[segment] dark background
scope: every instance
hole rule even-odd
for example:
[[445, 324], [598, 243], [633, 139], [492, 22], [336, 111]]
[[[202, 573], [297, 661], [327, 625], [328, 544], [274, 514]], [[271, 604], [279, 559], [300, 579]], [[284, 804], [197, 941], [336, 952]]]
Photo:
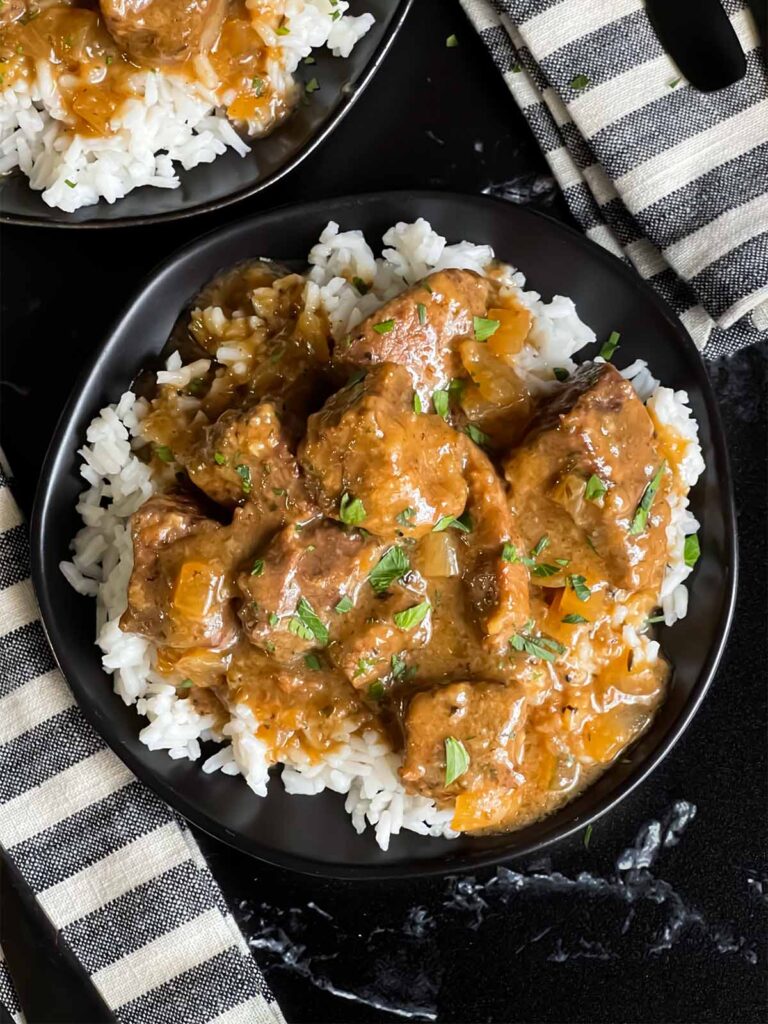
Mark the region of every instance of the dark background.
[[[462, 878], [359, 884], [311, 880], [258, 864], [199, 834], [201, 845], [290, 1022], [364, 1022], [409, 1018], [447, 1021], [762, 1022], [768, 1018], [768, 796], [766, 582], [768, 345], [710, 365], [721, 406], [734, 469], [742, 558], [738, 606], [731, 638], [715, 682], [691, 727], [651, 779], [585, 836], [558, 845], [546, 860], [513, 864], [516, 874], [490, 871]], [[155, 263], [198, 234], [257, 210], [293, 201], [377, 189], [428, 187], [469, 192], [489, 191], [570, 220], [538, 148], [494, 67], [454, 0], [419, 0], [377, 77], [349, 117], [307, 163], [265, 195], [212, 215], [166, 226], [92, 232], [2, 228], [2, 416], [0, 442], [17, 478], [17, 496], [28, 514], [48, 439], [82, 363], [99, 344], [110, 322]], [[40, 1007], [38, 1020], [101, 1021], [98, 1009], [59, 957], [6, 870], [2, 880], [2, 939]], [[696, 815], [676, 843], [669, 843], [646, 869], [630, 872], [616, 868], [622, 851], [664, 829], [685, 806], [695, 805]], [[444, 40], [455, 32], [460, 46], [448, 49]]]

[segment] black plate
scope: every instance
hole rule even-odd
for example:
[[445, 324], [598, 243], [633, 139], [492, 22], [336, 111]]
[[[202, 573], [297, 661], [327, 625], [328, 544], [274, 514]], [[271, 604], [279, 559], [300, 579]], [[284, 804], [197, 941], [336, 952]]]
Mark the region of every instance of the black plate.
[[322, 85], [307, 104], [300, 104], [288, 120], [267, 138], [253, 141], [250, 153], [243, 159], [230, 149], [210, 164], [203, 164], [189, 171], [178, 168], [180, 184], [176, 190], [142, 187], [111, 205], [104, 201], [71, 214], [47, 206], [38, 192], [30, 189], [26, 176], [16, 173], [0, 181], [0, 222], [52, 227], [90, 228], [123, 226], [177, 219], [217, 209], [259, 192], [280, 179], [307, 157], [334, 129], [358, 98], [381, 63], [403, 22], [413, 0], [355, 0], [350, 14], [372, 13], [377, 21], [346, 59], [334, 58], [326, 48], [315, 51], [316, 64], [309, 66], [300, 65], [295, 75], [300, 83], [316, 78]]
[[[679, 321], [633, 271], [602, 249], [554, 220], [502, 201], [445, 194], [403, 192], [335, 199], [277, 210], [203, 237], [158, 268], [126, 309], [72, 395], [57, 428], [43, 468], [32, 521], [33, 574], [48, 635], [57, 658], [88, 719], [131, 769], [182, 814], [217, 838], [261, 859], [308, 873], [337, 877], [388, 877], [452, 871], [484, 865], [538, 849], [581, 828], [615, 805], [648, 775], [686, 728], [713, 677], [729, 627], [735, 592], [737, 564], [735, 524], [730, 473], [718, 412], [702, 359]], [[663, 383], [689, 392], [708, 468], [692, 493], [692, 508], [701, 524], [702, 557], [691, 579], [690, 612], [675, 628], [660, 630], [660, 639], [674, 669], [669, 698], [640, 742], [582, 795], [554, 815], [519, 832], [497, 837], [426, 839], [407, 832], [393, 839], [388, 853], [380, 852], [370, 831], [357, 837], [343, 809], [343, 797], [327, 792], [315, 797], [288, 796], [276, 780], [267, 799], [256, 799], [239, 778], [202, 775], [199, 766], [148, 751], [136, 738], [143, 722], [112, 693], [94, 645], [93, 600], [75, 597], [57, 567], [79, 525], [74, 508], [81, 484], [76, 453], [92, 415], [123, 392], [136, 370], [162, 347], [181, 308], [216, 271], [254, 255], [302, 259], [330, 218], [344, 229], [361, 227], [375, 246], [388, 225], [422, 216], [449, 239], [491, 243], [499, 257], [522, 268], [530, 285], [547, 297], [559, 292], [574, 297], [581, 317], [604, 339], [613, 330], [621, 331], [620, 366], [644, 356]]]

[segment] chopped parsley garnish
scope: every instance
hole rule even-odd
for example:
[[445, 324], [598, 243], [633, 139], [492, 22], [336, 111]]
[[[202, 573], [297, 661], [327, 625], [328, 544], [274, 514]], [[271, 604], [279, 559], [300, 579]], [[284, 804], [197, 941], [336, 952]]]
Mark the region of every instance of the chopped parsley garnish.
[[396, 679], [402, 677], [406, 672], [406, 664], [404, 658], [397, 654], [393, 654], [390, 659], [391, 671], [392, 676]]
[[258, 557], [254, 562], [250, 572], [250, 576], [259, 576], [263, 574], [265, 566], [264, 560]]
[[590, 621], [583, 616], [577, 613], [569, 613], [561, 619], [562, 623], [571, 625], [587, 623]]
[[374, 324], [372, 329], [377, 333], [382, 335], [389, 333], [393, 330], [395, 322], [394, 319], [388, 319], [375, 324]]
[[679, 77], [672, 79], [668, 84], [668, 87], [671, 89], [677, 88], [675, 87], [683, 80]]
[[306, 640], [315, 640], [319, 647], [326, 647], [329, 641], [329, 630], [320, 619], [308, 601], [302, 596], [297, 605], [294, 617], [289, 621], [288, 628], [290, 632]]
[[646, 625], [659, 623], [665, 621], [665, 614], [661, 614], [656, 616], [648, 617], [645, 621]]
[[316, 654], [311, 653], [304, 656], [305, 665], [312, 671], [319, 671], [322, 667], [322, 662]]
[[276, 29], [276, 34], [279, 36], [283, 36], [287, 35], [291, 32], [288, 27], [284, 25], [282, 25]]
[[592, 474], [589, 478], [586, 485], [585, 494], [586, 499], [596, 503], [600, 501], [608, 490], [605, 484], [598, 475]]
[[543, 535], [532, 549], [529, 556], [519, 554], [515, 545], [509, 542], [505, 543], [502, 548], [502, 560], [508, 563], [520, 563], [528, 567], [532, 575], [542, 578], [546, 578], [559, 574], [562, 570], [562, 563], [567, 564], [567, 560], [557, 559], [552, 563], [538, 563], [536, 559], [550, 543], [548, 535]]
[[427, 318], [427, 312], [426, 305], [421, 302], [417, 304], [417, 312], [418, 318], [420, 325], [425, 325]]
[[499, 320], [490, 319], [474, 316], [473, 323], [475, 339], [480, 342], [484, 342], [496, 332], [501, 324]]
[[465, 432], [475, 444], [481, 447], [486, 446], [490, 440], [489, 436], [473, 424], [468, 424], [465, 428]]
[[154, 453], [162, 462], [171, 463], [174, 461], [174, 454], [168, 446], [159, 445], [154, 447]]
[[367, 283], [362, 279], [358, 276], [354, 276], [352, 282], [354, 286], [360, 295], [366, 295], [370, 290], [371, 285]]
[[566, 583], [574, 592], [578, 600], [584, 602], [590, 599], [591, 590], [586, 583], [586, 579], [583, 575], [571, 574], [566, 577]]
[[194, 686], [193, 680], [186, 678], [182, 682], [178, 684], [177, 689], [188, 689]]
[[553, 372], [555, 379], [561, 382], [566, 381], [569, 377], [569, 372], [565, 368], [559, 367], [554, 367]]
[[366, 674], [375, 665], [375, 661], [365, 658], [360, 658], [357, 663], [353, 678], [358, 678]]
[[422, 403], [420, 397], [418, 393], [414, 392], [412, 402], [412, 406], [413, 410], [417, 415], [422, 413]]
[[557, 565], [546, 563], [535, 563], [530, 568], [531, 574], [537, 577], [547, 578], [556, 575], [561, 572], [561, 568]]
[[428, 293], [432, 294], [433, 290], [431, 286], [426, 279], [421, 282], [421, 287], [425, 289]]
[[407, 507], [395, 516], [396, 520], [402, 527], [408, 527], [412, 518], [415, 514], [415, 510], [411, 507]]
[[700, 544], [697, 534], [692, 534], [685, 537], [684, 546], [684, 561], [687, 567], [694, 567], [700, 556]]
[[660, 485], [663, 474], [666, 468], [666, 460], [663, 460], [651, 481], [647, 484], [634, 515], [629, 532], [633, 537], [643, 532], [647, 525], [650, 510]]
[[531, 557], [536, 558], [542, 553], [549, 544], [549, 535], [543, 535], [536, 544], [531, 551]]
[[271, 628], [276, 627], [279, 623], [279, 617], [276, 613], [272, 612], [268, 618], [268, 622]]
[[445, 786], [450, 785], [468, 771], [470, 761], [469, 755], [462, 741], [448, 735], [445, 739]]
[[235, 467], [235, 470], [241, 480], [241, 488], [243, 493], [247, 495], [251, 492], [251, 472], [249, 467], [244, 464], [240, 464]]
[[532, 657], [550, 662], [556, 661], [558, 655], [564, 653], [567, 648], [556, 640], [543, 634], [536, 636], [529, 633], [534, 624], [533, 620], [529, 620], [524, 629], [509, 639], [510, 646], [516, 651], [525, 653]]
[[265, 85], [264, 80], [258, 77], [254, 77], [251, 81], [251, 87], [255, 93], [256, 96], [259, 97], [263, 94]]
[[589, 847], [593, 831], [593, 825], [589, 824], [585, 830], [584, 837], [583, 841], [585, 849], [589, 849]]
[[366, 517], [366, 511], [362, 501], [359, 499], [352, 499], [348, 493], [344, 493], [341, 497], [339, 515], [340, 520], [347, 525], [353, 526], [362, 523]]
[[317, 79], [313, 77], [310, 81], [306, 83], [305, 87], [305, 91], [307, 94], [311, 94], [320, 89], [320, 84]]
[[585, 74], [578, 74], [571, 79], [570, 86], [575, 90], [582, 90], [590, 84], [590, 78]]
[[402, 578], [410, 569], [410, 562], [406, 553], [399, 546], [393, 546], [385, 553], [371, 572], [369, 576], [369, 581], [375, 593], [380, 594], [385, 592], [393, 582]]
[[314, 56], [310, 55], [303, 59], [302, 63], [306, 65], [312, 65], [316, 64], [316, 60]]
[[438, 390], [432, 393], [432, 400], [436, 413], [444, 419], [447, 419], [449, 404], [449, 396], [447, 390]]
[[611, 359], [619, 345], [620, 333], [613, 330], [609, 336], [608, 340], [603, 344], [600, 350], [600, 356], [607, 361]]
[[225, 465], [227, 460], [223, 453], [219, 452], [215, 452], [213, 457], [214, 461], [217, 465]]
[[452, 34], [447, 37], [446, 42], [446, 48], [453, 48], [458, 47], [459, 43], [456, 35]]
[[458, 400], [465, 387], [467, 382], [465, 380], [458, 378], [452, 378], [448, 386], [449, 395], [455, 399]]
[[69, 188], [74, 189], [76, 186], [76, 182], [71, 181], [70, 179], [65, 179], [65, 183]]
[[385, 694], [385, 688], [383, 682], [380, 680], [376, 680], [369, 685], [367, 692], [369, 698], [377, 701], [382, 699]]
[[344, 595], [335, 606], [334, 611], [339, 614], [347, 614], [353, 607], [353, 603], [349, 596]]
[[471, 518], [467, 512], [458, 517], [447, 515], [441, 517], [432, 529], [432, 532], [442, 532], [449, 528], [453, 528], [457, 529], [461, 532], [468, 533], [472, 531], [473, 525]]
[[431, 608], [430, 602], [425, 600], [414, 606], [394, 614], [393, 619], [397, 627], [404, 630], [411, 630], [422, 622], [430, 612]]

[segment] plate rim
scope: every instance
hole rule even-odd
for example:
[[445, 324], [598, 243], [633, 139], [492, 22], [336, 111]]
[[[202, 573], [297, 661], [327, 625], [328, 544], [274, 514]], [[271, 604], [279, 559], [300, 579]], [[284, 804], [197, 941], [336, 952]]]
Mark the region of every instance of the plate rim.
[[[630, 266], [567, 224], [538, 210], [484, 194], [405, 189], [325, 198], [304, 203], [286, 204], [209, 231], [170, 254], [145, 276], [112, 322], [102, 342], [84, 366], [55, 425], [41, 469], [30, 521], [30, 547], [33, 584], [40, 607], [42, 627], [56, 662], [86, 718], [114, 754], [161, 799], [207, 835], [255, 859], [308, 876], [357, 881], [414, 878], [465, 872], [503, 864], [545, 849], [568, 838], [609, 813], [647, 779], [671, 751], [693, 720], [714, 678], [729, 636], [735, 608], [739, 573], [738, 543], [734, 487], [724, 430], [713, 387], [702, 358], [686, 328], [663, 299]], [[344, 206], [350, 211], [380, 202], [406, 199], [417, 204], [428, 200], [484, 206], [493, 204], [517, 216], [546, 220], [615, 271], [623, 274], [658, 310], [671, 327], [696, 372], [712, 430], [712, 461], [721, 485], [719, 500], [724, 522], [725, 557], [724, 599], [709, 652], [677, 721], [654, 751], [634, 768], [596, 808], [564, 825], [551, 835], [525, 842], [512, 850], [488, 850], [475, 856], [466, 852], [437, 856], [411, 864], [330, 864], [285, 851], [276, 851], [235, 833], [200, 810], [154, 772], [150, 764], [134, 753], [115, 731], [94, 712], [79, 681], [71, 682], [63, 667], [47, 625], [56, 618], [47, 587], [45, 525], [61, 463], [72, 457], [62, 444], [66, 425], [81, 403], [83, 385], [94, 377], [149, 289], [216, 242], [222, 244], [264, 222], [277, 221], [286, 213], [321, 214], [332, 203], [337, 215]]]
[[[183, 210], [102, 220], [95, 217], [80, 221], [48, 220], [43, 214], [37, 215], [10, 213], [0, 209], [0, 224], [24, 227], [65, 230], [92, 230], [134, 227], [181, 221], [190, 217], [201, 216], [220, 210], [258, 194], [276, 184], [302, 164], [335, 130], [355, 105], [374, 77], [398, 35], [415, 0], [394, 0], [398, 5], [391, 20], [370, 59], [355, 82], [355, 88], [350, 92], [341, 91], [337, 106], [317, 134], [312, 136], [287, 162], [263, 179], [221, 198], [202, 202]], [[93, 209], [98, 209], [99, 204], [94, 204]]]

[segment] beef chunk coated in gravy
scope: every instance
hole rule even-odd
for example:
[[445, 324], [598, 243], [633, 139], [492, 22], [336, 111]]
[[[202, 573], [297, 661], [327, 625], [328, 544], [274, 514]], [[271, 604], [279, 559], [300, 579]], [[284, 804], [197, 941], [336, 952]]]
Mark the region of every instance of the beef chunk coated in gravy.
[[643, 529], [632, 528], [634, 516], [646, 489], [663, 464], [655, 443], [652, 419], [630, 385], [610, 363], [592, 363], [581, 366], [539, 413], [519, 447], [509, 457], [504, 468], [509, 483], [511, 504], [527, 546], [532, 549], [543, 536], [548, 537], [547, 563], [558, 557], [570, 561], [569, 573], [578, 570], [606, 577], [612, 585], [623, 588], [659, 587], [666, 561], [666, 529], [670, 513], [664, 497], [664, 480]]
[[387, 362], [370, 367], [364, 378], [336, 393], [320, 411], [309, 417], [306, 435], [299, 450], [299, 461], [305, 473], [310, 493], [325, 514], [362, 528], [386, 541], [403, 534], [413, 538], [429, 532], [443, 516], [460, 516], [465, 506], [468, 491], [462, 476], [463, 457], [457, 434], [438, 415], [418, 415], [412, 411], [412, 388], [406, 369]]
[[[455, 796], [461, 791], [491, 788], [511, 788], [520, 783], [521, 778], [515, 758], [515, 737], [524, 724], [526, 703], [524, 693], [517, 685], [480, 681], [452, 683], [416, 693], [409, 704], [405, 718], [406, 745], [401, 777], [408, 790], [440, 801]], [[453, 781], [446, 783], [447, 745], [458, 744], [467, 754], [467, 769]]]
[[192, 482], [217, 503], [229, 506], [248, 500], [258, 501], [263, 507], [273, 505], [288, 509], [306, 500], [297, 462], [289, 446], [289, 437], [281, 423], [276, 405], [269, 401], [263, 401], [251, 407], [243, 409], [232, 408], [224, 411], [214, 424], [204, 428], [201, 439], [188, 451], [179, 453], [178, 458], [185, 467]]
[[227, 12], [228, 0], [99, 0], [102, 14], [109, 32], [119, 46], [137, 63], [155, 65], [172, 65], [182, 63], [211, 47], [215, 41]]
[[335, 610], [343, 598], [354, 604], [361, 587], [378, 560], [383, 548], [375, 539], [365, 537], [358, 531], [348, 531], [333, 522], [320, 521], [298, 528], [295, 523], [282, 530], [248, 567], [239, 574], [237, 584], [243, 600], [239, 613], [248, 640], [269, 652], [280, 662], [289, 663], [311, 650], [326, 647], [330, 641], [331, 631], [341, 620], [341, 614]]
[[473, 316], [485, 317], [489, 291], [489, 281], [468, 270], [450, 269], [434, 273], [385, 304], [359, 325], [345, 341], [337, 344], [333, 361], [346, 365], [366, 366], [373, 363], [392, 362], [406, 367], [419, 394], [424, 408], [429, 408], [432, 392], [445, 388], [451, 379], [464, 373], [457, 352], [457, 341], [473, 335]]

